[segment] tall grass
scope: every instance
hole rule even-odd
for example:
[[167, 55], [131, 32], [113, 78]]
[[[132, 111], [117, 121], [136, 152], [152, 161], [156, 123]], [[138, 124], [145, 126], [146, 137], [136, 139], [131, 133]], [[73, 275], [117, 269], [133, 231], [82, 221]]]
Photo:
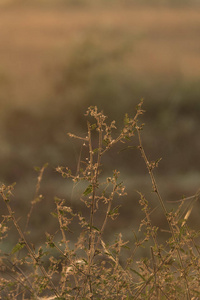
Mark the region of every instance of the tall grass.
[[[187, 222], [195, 203], [199, 198], [199, 191], [193, 196], [180, 200], [173, 210], [169, 210], [160, 193], [154, 174], [154, 170], [158, 165], [159, 161], [149, 161], [142, 143], [141, 131], [144, 125], [139, 123], [139, 118], [143, 113], [142, 100], [137, 107], [136, 113], [133, 118], [125, 115], [123, 128], [118, 132], [115, 121], [108, 123], [105, 115], [97, 110], [97, 107], [89, 107], [86, 113], [87, 119], [87, 136], [80, 136], [70, 133], [69, 136], [80, 141], [82, 145], [77, 171], [73, 173], [70, 168], [61, 166], [57, 167], [57, 171], [62, 177], [73, 181], [75, 186], [83, 181], [87, 187], [83, 189], [80, 200], [84, 205], [88, 213], [77, 211], [67, 204], [66, 200], [55, 197], [55, 210], [51, 215], [57, 219], [57, 229], [54, 234], [46, 233], [46, 241], [36, 248], [31, 241], [31, 232], [29, 232], [29, 224], [35, 204], [41, 201], [43, 197], [40, 193], [40, 185], [46, 165], [38, 170], [38, 180], [35, 197], [31, 204], [24, 229], [20, 225], [20, 221], [12, 209], [12, 193], [14, 185], [7, 186], [2, 184], [0, 192], [4, 203], [7, 209], [7, 215], [2, 216], [0, 227], [2, 245], [10, 236], [8, 230], [14, 226], [19, 239], [10, 252], [1, 251], [1, 271], [0, 287], [2, 299], [199, 299], [200, 295], [199, 281], [200, 277], [199, 245], [198, 244], [199, 232], [190, 229]], [[121, 233], [115, 236], [114, 242], [105, 240], [105, 233], [111, 221], [116, 222], [120, 212], [120, 206], [115, 204], [117, 199], [126, 195], [125, 187], [120, 180], [120, 172], [116, 170], [104, 180], [104, 158], [118, 143], [130, 149], [133, 138], [138, 140], [138, 147], [145, 164], [151, 180], [153, 192], [163, 212], [163, 217], [167, 221], [168, 227], [165, 231], [166, 240], [161, 242], [157, 233], [163, 230], [154, 225], [155, 212], [142, 192], [138, 192], [138, 199], [145, 217], [138, 223], [138, 229], [133, 233], [134, 247], [130, 250], [128, 241], [124, 241]], [[78, 235], [73, 230], [77, 223], [79, 227]], [[145, 247], [147, 255], [143, 258], [142, 251]], [[70, 236], [76, 236], [76, 242], [72, 242]]]

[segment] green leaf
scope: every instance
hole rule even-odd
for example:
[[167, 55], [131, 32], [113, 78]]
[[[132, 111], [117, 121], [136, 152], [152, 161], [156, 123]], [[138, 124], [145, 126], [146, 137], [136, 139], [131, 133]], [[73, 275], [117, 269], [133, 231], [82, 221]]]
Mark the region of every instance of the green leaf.
[[117, 206], [111, 210], [110, 211], [108, 214], [110, 216], [119, 214], [118, 213], [118, 209], [122, 206], [120, 205]]
[[124, 182], [122, 182], [118, 183], [115, 187], [114, 190], [118, 190], [116, 189], [121, 186], [123, 183]]
[[109, 140], [108, 139], [104, 139], [103, 141], [104, 145], [108, 146], [107, 145], [109, 144]]
[[99, 232], [100, 231], [97, 227], [93, 226], [92, 227], [92, 228]]
[[124, 121], [124, 125], [128, 125], [130, 120], [127, 113], [126, 115], [125, 113]]
[[[119, 151], [118, 153], [122, 153], [120, 152], [130, 149], [136, 149], [136, 146], [128, 146], [124, 148]], [[129, 140], [130, 140], [130, 139], [129, 138]]]
[[43, 168], [47, 168], [49, 164], [48, 162], [44, 164], [43, 167]]
[[35, 171], [39, 172], [40, 171], [40, 167], [35, 166], [34, 169]]
[[55, 203], [57, 203], [61, 202], [61, 199], [55, 196], [54, 199]]
[[97, 125], [98, 124], [92, 124], [91, 126], [91, 130], [92, 130], [96, 129]]
[[140, 273], [135, 270], [131, 268], [129, 269], [136, 274], [145, 282], [146, 280]]
[[54, 242], [48, 242], [48, 245], [51, 247], [49, 248], [54, 248], [55, 246]]
[[24, 248], [25, 244], [24, 242], [20, 242], [16, 244], [13, 248], [11, 252], [13, 254], [17, 252], [23, 248]]
[[130, 247], [126, 245], [122, 245], [122, 248], [130, 250]]
[[179, 250], [183, 253], [185, 253], [185, 250], [183, 248], [179, 248]]
[[90, 184], [83, 193], [84, 196], [86, 196], [92, 192], [93, 190], [93, 188], [91, 184]]
[[56, 218], [58, 217], [58, 214], [54, 212], [51, 212], [51, 215]]
[[97, 148], [93, 150], [93, 153], [95, 153], [99, 151], [99, 148]]

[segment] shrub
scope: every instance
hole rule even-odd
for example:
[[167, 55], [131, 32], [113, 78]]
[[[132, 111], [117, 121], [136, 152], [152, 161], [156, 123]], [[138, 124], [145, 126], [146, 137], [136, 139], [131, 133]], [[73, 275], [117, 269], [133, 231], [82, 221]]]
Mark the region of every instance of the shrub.
[[[197, 243], [200, 233], [189, 228], [187, 222], [195, 202], [199, 199], [199, 191], [189, 199], [182, 199], [176, 209], [169, 211], [160, 194], [154, 175], [154, 170], [160, 161], [149, 162], [142, 144], [141, 133], [143, 126], [139, 124], [138, 117], [143, 113], [141, 100], [133, 119], [126, 115], [124, 119], [124, 128], [117, 134], [115, 120], [108, 124], [105, 116], [102, 112], [98, 112], [97, 107], [89, 107], [86, 113], [88, 119], [87, 126], [88, 130], [86, 136], [82, 137], [72, 134], [68, 135], [81, 141], [83, 150], [80, 156], [79, 163], [75, 174], [67, 167], [57, 167], [57, 171], [65, 178], [70, 178], [76, 185], [83, 181], [86, 185], [83, 191], [81, 199], [88, 211], [87, 215], [73, 210], [67, 205], [65, 200], [55, 197], [55, 211], [51, 213], [58, 220], [58, 228], [54, 234], [46, 233], [46, 243], [37, 248], [31, 243], [31, 233], [27, 231], [34, 204], [44, 197], [40, 194], [40, 184], [46, 164], [39, 170], [38, 181], [36, 189], [36, 197], [32, 202], [24, 230], [20, 227], [19, 222], [12, 209], [11, 198], [14, 185], [6, 186], [2, 184], [0, 192], [8, 212], [7, 216], [3, 214], [0, 226], [1, 234], [1, 243], [9, 237], [9, 227], [13, 224], [19, 237], [18, 241], [11, 251], [5, 252], [1, 251], [1, 273], [0, 286], [2, 299], [182, 299], [198, 299], [200, 295], [199, 283], [200, 279], [199, 247]], [[133, 250], [128, 248], [128, 241], [124, 241], [121, 232], [116, 236], [114, 242], [105, 241], [104, 234], [110, 220], [114, 220], [118, 217], [120, 206], [115, 204], [116, 199], [126, 194], [124, 185], [119, 179], [120, 171], [114, 170], [112, 175], [103, 180], [103, 157], [118, 143], [130, 143], [133, 138], [138, 138], [138, 148], [146, 165], [152, 184], [153, 190], [168, 224], [168, 237], [162, 245], [158, 237], [158, 229], [153, 223], [153, 212], [149, 203], [142, 193], [138, 192], [139, 200], [144, 216], [140, 223], [138, 232], [133, 234], [135, 241]], [[76, 242], [72, 243], [69, 238], [69, 234], [72, 230], [75, 223], [79, 225], [79, 231]], [[148, 249], [149, 257], [142, 257], [142, 248]], [[192, 200], [186, 211], [182, 209], [187, 200]], [[124, 262], [123, 255], [124, 251], [128, 251], [129, 257]]]

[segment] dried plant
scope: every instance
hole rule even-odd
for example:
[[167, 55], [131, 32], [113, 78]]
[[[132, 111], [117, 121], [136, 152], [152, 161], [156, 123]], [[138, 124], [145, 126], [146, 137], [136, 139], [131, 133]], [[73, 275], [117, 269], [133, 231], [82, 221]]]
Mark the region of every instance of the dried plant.
[[[89, 107], [86, 115], [90, 121], [87, 122], [87, 135], [82, 137], [69, 133], [70, 137], [80, 140], [87, 154], [80, 157], [76, 175], [67, 167], [57, 166], [57, 171], [65, 178], [70, 178], [75, 184], [83, 182], [87, 185], [83, 191], [81, 199], [88, 211], [87, 215], [74, 211], [71, 206], [67, 205], [65, 200], [55, 197], [55, 211], [51, 213], [58, 220], [58, 229], [53, 235], [46, 232], [46, 243], [36, 249], [27, 239], [27, 231], [34, 204], [43, 198], [39, 193], [40, 184], [46, 164], [39, 171], [38, 181], [35, 198], [32, 202], [24, 231], [20, 226], [11, 206], [10, 199], [12, 195], [13, 185], [8, 186], [2, 185], [0, 192], [9, 214], [3, 216], [0, 226], [1, 236], [1, 242], [10, 237], [8, 227], [13, 224], [20, 239], [9, 254], [1, 251], [1, 273], [0, 286], [2, 299], [159, 299], [200, 299], [200, 267], [198, 239], [200, 233], [190, 229], [186, 224], [194, 204], [199, 198], [199, 192], [191, 199], [194, 200], [182, 217], [182, 210], [184, 203], [189, 199], [182, 199], [174, 211], [169, 211], [159, 191], [154, 174], [154, 170], [157, 166], [159, 161], [149, 162], [142, 143], [141, 132], [143, 125], [139, 125], [138, 117], [143, 113], [141, 101], [137, 107], [135, 118], [130, 118], [127, 114], [124, 119], [124, 126], [118, 135], [115, 121], [107, 123], [106, 116], [95, 107]], [[119, 216], [119, 205], [115, 205], [115, 199], [126, 195], [125, 186], [119, 181], [120, 171], [114, 170], [112, 175], [105, 180], [101, 175], [103, 171], [103, 156], [117, 144], [131, 142], [133, 138], [138, 138], [139, 143], [138, 147], [148, 170], [154, 191], [168, 224], [169, 238], [162, 245], [158, 236], [159, 229], [154, 225], [152, 207], [141, 192], [139, 192], [139, 201], [144, 217], [135, 236], [135, 245], [133, 250], [129, 249], [127, 245], [128, 241], [124, 241], [121, 232], [117, 235], [114, 242], [109, 244], [104, 239], [104, 233], [107, 227], [109, 219], [114, 220]], [[79, 234], [75, 243], [70, 242], [70, 234], [75, 221], [79, 228]], [[149, 257], [136, 259], [136, 255], [142, 247], [149, 248]], [[127, 248], [129, 256], [125, 263], [121, 263], [122, 250]], [[97, 217], [102, 206], [105, 208], [101, 211], [101, 225]]]

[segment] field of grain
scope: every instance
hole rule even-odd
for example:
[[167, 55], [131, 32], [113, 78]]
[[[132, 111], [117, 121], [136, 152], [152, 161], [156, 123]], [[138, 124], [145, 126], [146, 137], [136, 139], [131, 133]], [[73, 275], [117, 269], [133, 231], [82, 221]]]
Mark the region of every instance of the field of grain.
[[1, 8], [0, 15], [0, 32], [1, 36], [0, 45], [0, 57], [1, 93], [5, 97], [5, 101], [11, 101], [15, 105], [35, 106], [45, 98], [50, 96], [53, 91], [53, 85], [58, 75], [60, 66], [68, 64], [72, 53], [87, 40], [97, 44], [102, 51], [118, 56], [113, 63], [117, 67], [122, 68], [122, 72], [128, 68], [132, 77], [139, 80], [152, 82], [161, 78], [168, 81], [175, 77], [185, 81], [199, 79], [200, 75], [200, 58], [199, 54], [200, 42], [199, 38], [200, 18], [200, 8], [141, 7], [135, 6], [121, 8], [117, 7], [96, 7], [87, 8], [82, 7], [74, 8], [67, 7], [63, 9], [56, 8], [52, 9], [36, 7], [31, 8], [11, 7]]

